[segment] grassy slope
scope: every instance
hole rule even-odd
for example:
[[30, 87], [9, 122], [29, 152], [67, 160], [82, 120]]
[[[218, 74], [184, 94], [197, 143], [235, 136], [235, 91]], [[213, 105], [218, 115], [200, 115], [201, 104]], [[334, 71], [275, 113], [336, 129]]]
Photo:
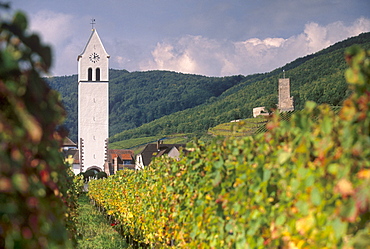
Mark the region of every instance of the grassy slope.
[[99, 249], [103, 248], [106, 249], [129, 248], [122, 237], [110, 226], [102, 215], [89, 203], [89, 198], [85, 195], [81, 195], [78, 201], [79, 205], [78, 212], [79, 213], [77, 227], [78, 233], [82, 234], [78, 241], [78, 245], [77, 249]]

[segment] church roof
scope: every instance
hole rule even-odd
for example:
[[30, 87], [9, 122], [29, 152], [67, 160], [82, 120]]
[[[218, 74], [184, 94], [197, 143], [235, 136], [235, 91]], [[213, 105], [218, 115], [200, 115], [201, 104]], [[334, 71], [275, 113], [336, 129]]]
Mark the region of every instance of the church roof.
[[108, 152], [108, 160], [111, 161], [115, 158], [119, 157], [122, 160], [132, 160], [134, 158], [134, 154], [133, 150], [121, 149], [109, 149]]
[[84, 49], [80, 55], [78, 55], [78, 59], [84, 54], [88, 46], [92, 40], [93, 39], [97, 39], [101, 46], [104, 52], [107, 56], [108, 58], [110, 57], [108, 53], [106, 51], [100, 38], [96, 29], [94, 29], [96, 28], [92, 29], [92, 32], [88, 41], [86, 44]]

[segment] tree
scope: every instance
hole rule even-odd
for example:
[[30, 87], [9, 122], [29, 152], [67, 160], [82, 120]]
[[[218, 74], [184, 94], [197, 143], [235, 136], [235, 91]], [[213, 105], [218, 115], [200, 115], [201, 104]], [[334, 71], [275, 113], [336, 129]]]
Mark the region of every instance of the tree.
[[[43, 45], [38, 36], [27, 32], [28, 21], [24, 13], [16, 12], [10, 21], [0, 16], [0, 129], [0, 201], [1, 205], [0, 214], [0, 248], [71, 248], [72, 244], [66, 229], [66, 223], [70, 224], [66, 218], [67, 207], [73, 207], [69, 204], [67, 191], [69, 179], [60, 149], [63, 135], [56, 131], [56, 127], [63, 122], [65, 114], [58, 94], [49, 88], [40, 75], [48, 72], [52, 59], [50, 47]], [[9, 7], [4, 4], [0, 4], [0, 8]]]

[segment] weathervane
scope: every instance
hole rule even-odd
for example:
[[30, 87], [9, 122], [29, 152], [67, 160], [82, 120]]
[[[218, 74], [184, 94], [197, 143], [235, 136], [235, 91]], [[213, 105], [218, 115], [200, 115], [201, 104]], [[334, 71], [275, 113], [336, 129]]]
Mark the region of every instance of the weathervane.
[[91, 23], [90, 23], [92, 26], [92, 30], [94, 30], [95, 20], [93, 17], [91, 20]]

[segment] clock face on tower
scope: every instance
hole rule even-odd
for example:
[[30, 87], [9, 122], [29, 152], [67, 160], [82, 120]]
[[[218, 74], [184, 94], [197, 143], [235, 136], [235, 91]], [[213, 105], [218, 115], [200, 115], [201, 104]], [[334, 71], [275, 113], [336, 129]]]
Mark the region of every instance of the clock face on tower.
[[90, 61], [94, 63], [98, 62], [100, 58], [100, 56], [96, 53], [95, 52], [93, 53], [89, 56]]

